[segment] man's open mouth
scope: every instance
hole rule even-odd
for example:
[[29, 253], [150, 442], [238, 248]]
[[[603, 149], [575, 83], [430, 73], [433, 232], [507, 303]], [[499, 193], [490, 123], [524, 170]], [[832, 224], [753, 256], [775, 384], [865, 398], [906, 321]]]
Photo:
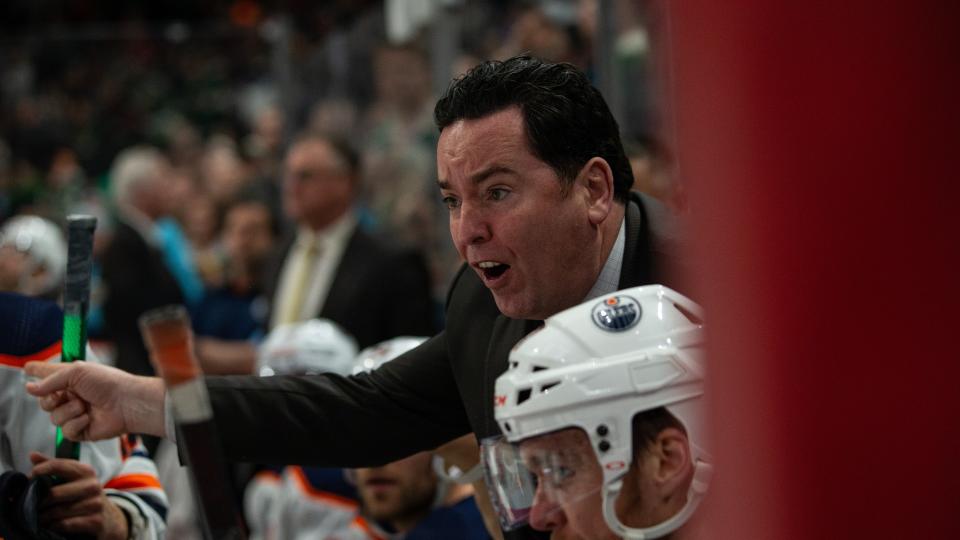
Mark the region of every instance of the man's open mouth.
[[475, 265], [481, 272], [486, 280], [495, 280], [504, 274], [510, 267], [509, 265], [493, 261], [483, 261]]

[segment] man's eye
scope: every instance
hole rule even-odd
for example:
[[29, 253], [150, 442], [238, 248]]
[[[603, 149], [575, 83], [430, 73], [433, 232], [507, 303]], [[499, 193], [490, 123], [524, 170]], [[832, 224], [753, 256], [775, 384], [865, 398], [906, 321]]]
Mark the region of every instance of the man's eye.
[[494, 188], [489, 191], [489, 196], [491, 200], [498, 201], [502, 200], [508, 196], [509, 191], [505, 189], [499, 188]]
[[448, 196], [442, 198], [442, 202], [446, 205], [448, 209], [454, 209], [460, 207], [460, 202], [458, 198]]
[[554, 467], [553, 474], [555, 483], [560, 484], [569, 479], [574, 475], [574, 471], [570, 468], [562, 466]]
[[570, 468], [560, 465], [556, 466], [550, 467], [545, 467], [538, 476], [542, 476], [544, 480], [548, 481], [550, 486], [557, 488], [563, 486], [574, 474], [574, 470]]

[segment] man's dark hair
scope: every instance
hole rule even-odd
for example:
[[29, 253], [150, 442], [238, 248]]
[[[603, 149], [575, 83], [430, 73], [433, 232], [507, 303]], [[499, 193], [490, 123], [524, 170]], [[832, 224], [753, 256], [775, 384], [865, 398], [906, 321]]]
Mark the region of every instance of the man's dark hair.
[[528, 56], [517, 56], [504, 61], [488, 61], [478, 65], [453, 82], [436, 105], [434, 113], [435, 122], [440, 131], [459, 120], [482, 118], [513, 106], [520, 108], [524, 121], [526, 135], [533, 154], [552, 167], [566, 188], [571, 185], [576, 175], [592, 157], [602, 157], [612, 169], [615, 200], [626, 202], [634, 178], [621, 142], [618, 125], [601, 94], [574, 65], [566, 63], [550, 63]]

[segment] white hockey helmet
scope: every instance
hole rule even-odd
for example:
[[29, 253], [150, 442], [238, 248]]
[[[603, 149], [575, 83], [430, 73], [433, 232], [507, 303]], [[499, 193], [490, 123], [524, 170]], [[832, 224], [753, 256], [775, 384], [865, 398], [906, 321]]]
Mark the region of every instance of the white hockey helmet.
[[316, 374], [330, 372], [341, 375], [347, 375], [351, 373], [357, 349], [355, 340], [332, 321], [324, 319], [310, 319], [310, 320], [278, 326], [272, 330], [259, 348], [257, 360], [257, 372], [262, 376], [293, 374]]
[[[9, 246], [26, 255], [29, 262], [28, 266], [20, 277], [20, 292], [29, 295], [47, 294], [56, 290], [63, 284], [67, 261], [67, 247], [63, 233], [59, 227], [49, 220], [34, 215], [22, 215], [10, 218], [0, 230], [0, 247]], [[39, 282], [33, 279], [34, 272], [40, 268], [46, 270]]]
[[428, 339], [425, 337], [421, 337], [402, 336], [390, 339], [364, 349], [357, 355], [353, 365], [352, 372], [354, 374], [375, 370], [385, 363], [417, 347]]
[[[654, 285], [623, 290], [581, 304], [545, 320], [545, 326], [526, 337], [510, 353], [508, 370], [495, 381], [495, 416], [505, 437], [485, 439], [482, 450], [488, 487], [504, 528], [515, 528], [527, 521], [536, 489], [532, 473], [522, 463], [518, 442], [569, 428], [580, 428], [587, 435], [603, 473], [602, 497], [604, 519], [611, 530], [622, 537], [634, 539], [657, 538], [670, 533], [688, 520], [706, 491], [713, 464], [707, 448], [702, 401], [704, 375], [702, 310], [696, 303], [666, 287]], [[618, 518], [613, 507], [631, 462], [640, 449], [633, 447], [632, 420], [637, 414], [663, 407], [682, 424], [688, 438], [695, 470], [684, 508], [664, 522], [645, 529], [628, 528]]]

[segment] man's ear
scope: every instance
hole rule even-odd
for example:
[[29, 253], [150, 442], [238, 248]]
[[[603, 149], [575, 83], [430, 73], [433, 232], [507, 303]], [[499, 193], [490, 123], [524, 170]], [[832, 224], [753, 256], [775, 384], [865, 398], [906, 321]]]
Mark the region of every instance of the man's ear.
[[603, 158], [595, 157], [589, 160], [581, 170], [577, 178], [577, 183], [583, 187], [588, 209], [588, 218], [593, 225], [598, 225], [604, 221], [612, 209], [614, 191], [613, 182], [613, 173], [608, 163]]
[[667, 496], [673, 493], [685, 494], [693, 468], [692, 459], [688, 437], [682, 430], [672, 427], [661, 430], [647, 451], [654, 460], [652, 471], [652, 481], [662, 494]]

